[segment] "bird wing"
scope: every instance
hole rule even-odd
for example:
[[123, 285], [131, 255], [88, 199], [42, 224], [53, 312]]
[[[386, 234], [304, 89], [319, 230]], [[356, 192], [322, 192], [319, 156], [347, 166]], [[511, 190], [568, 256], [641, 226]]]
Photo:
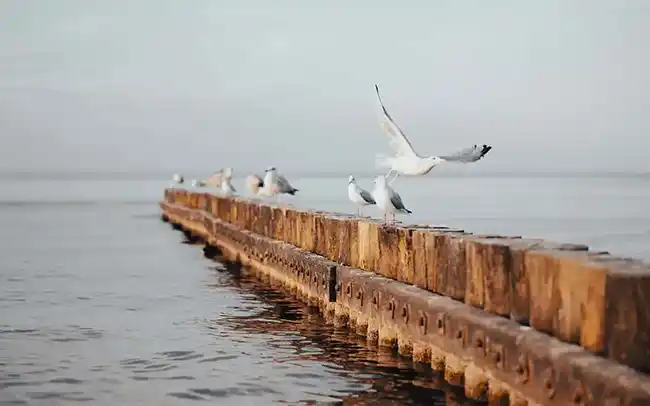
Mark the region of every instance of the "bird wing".
[[417, 155], [408, 139], [400, 128], [394, 121], [385, 107], [381, 98], [378, 86], [375, 84], [376, 93], [383, 112], [382, 126], [386, 131], [390, 138], [389, 145], [395, 150], [398, 155], [406, 156]]
[[445, 156], [439, 156], [440, 159], [451, 162], [470, 163], [475, 162], [479, 160], [485, 156], [493, 147], [488, 145], [484, 144], [482, 145], [475, 145], [471, 147], [461, 150], [453, 154]]
[[283, 175], [277, 174], [276, 181], [279, 191], [289, 191], [294, 189], [288, 181]]
[[390, 200], [394, 207], [398, 210], [407, 210], [403, 203], [403, 202], [400, 195], [391, 188], [389, 191], [390, 196]]
[[204, 181], [205, 185], [217, 187], [219, 187], [221, 184], [223, 176], [223, 171], [221, 170], [216, 172]]
[[359, 188], [359, 193], [363, 200], [368, 203], [371, 204], [376, 204], [376, 202], [370, 193], [370, 192], [367, 191], [361, 188]]

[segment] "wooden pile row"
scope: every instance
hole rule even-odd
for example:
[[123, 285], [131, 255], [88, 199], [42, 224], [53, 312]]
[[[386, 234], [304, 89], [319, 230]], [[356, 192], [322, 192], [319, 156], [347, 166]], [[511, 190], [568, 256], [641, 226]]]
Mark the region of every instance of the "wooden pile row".
[[644, 372], [650, 371], [650, 266], [641, 261], [592, 252], [582, 245], [552, 243], [542, 240], [511, 237], [473, 235], [462, 230], [414, 226], [387, 226], [375, 221], [339, 214], [300, 210], [292, 207], [282, 207], [240, 198], [227, 198], [175, 189], [166, 191], [166, 200], [188, 207], [207, 211], [217, 218], [252, 232], [292, 244], [348, 266], [374, 272], [452, 298], [494, 314], [510, 318], [556, 337], [565, 342], [578, 344], [589, 350]]

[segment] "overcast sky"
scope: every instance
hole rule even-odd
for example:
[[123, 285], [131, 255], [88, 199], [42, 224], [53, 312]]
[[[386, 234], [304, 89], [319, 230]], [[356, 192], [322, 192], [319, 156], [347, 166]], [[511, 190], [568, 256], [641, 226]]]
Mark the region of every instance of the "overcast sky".
[[650, 2], [646, 1], [410, 1], [350, 1], [85, 0], [1, 0], [0, 5], [0, 170], [161, 171], [184, 170], [211, 171], [225, 165], [260, 170], [271, 164], [286, 170], [373, 171], [375, 153], [387, 152], [387, 140], [378, 123], [378, 106], [372, 84], [380, 84], [386, 106], [422, 154], [446, 154], [476, 143], [491, 143], [495, 148], [478, 164], [455, 167], [462, 172], [502, 171], [613, 170], [650, 171]]

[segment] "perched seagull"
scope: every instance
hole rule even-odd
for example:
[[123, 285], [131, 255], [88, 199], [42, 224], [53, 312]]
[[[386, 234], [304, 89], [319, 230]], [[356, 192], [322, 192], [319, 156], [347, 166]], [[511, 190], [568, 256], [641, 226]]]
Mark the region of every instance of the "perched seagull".
[[378, 86], [375, 85], [377, 96], [382, 109], [383, 115], [382, 125], [391, 139], [389, 143], [396, 153], [396, 156], [391, 156], [377, 155], [376, 166], [383, 168], [390, 168], [389, 172], [385, 175], [387, 179], [392, 172], [395, 172], [395, 177], [388, 184], [392, 184], [400, 174], [415, 176], [419, 176], [427, 174], [437, 165], [444, 162], [451, 162], [470, 163], [478, 161], [486, 155], [493, 147], [486, 144], [473, 146], [459, 151], [451, 155], [443, 156], [422, 156], [418, 155], [405, 135], [389, 114], [384, 105], [380, 95]]
[[195, 180], [197, 179], [192, 179], [191, 182], [191, 184], [193, 188], [197, 188], [199, 184], [199, 181]]
[[246, 184], [248, 188], [252, 195], [257, 195], [260, 190], [264, 186], [264, 182], [262, 178], [255, 174], [252, 174], [246, 177]]
[[220, 183], [218, 187], [222, 195], [229, 196], [237, 192], [234, 187], [231, 182], [232, 179], [233, 169], [229, 167], [221, 170]]
[[263, 181], [263, 185], [260, 189], [259, 194], [269, 197], [284, 194], [294, 195], [299, 190], [290, 185], [290, 184], [285, 177], [277, 173], [276, 167], [268, 167], [265, 172], [265, 177]]
[[220, 189], [222, 194], [226, 196], [229, 196], [235, 193], [236, 193], [236, 189], [234, 187], [231, 182], [231, 178], [229, 177], [223, 177], [221, 181]]
[[358, 210], [357, 214], [361, 216], [361, 208], [365, 206], [372, 205], [376, 204], [375, 200], [369, 192], [359, 186], [356, 182], [354, 176], [350, 175], [349, 178], [348, 191], [348, 195], [350, 200], [357, 205]]
[[278, 174], [277, 177], [276, 183], [277, 187], [277, 193], [295, 195], [295, 193], [299, 190], [295, 188], [289, 183], [289, 181], [282, 175]]
[[198, 185], [202, 187], [212, 187], [220, 189], [222, 184], [222, 179], [226, 178], [231, 179], [232, 175], [232, 168], [224, 168], [217, 171], [212, 175], [206, 179], [198, 182]]
[[388, 184], [385, 176], [379, 175], [375, 180], [375, 186], [372, 194], [377, 206], [381, 209], [384, 214], [384, 221], [387, 222], [387, 214], [393, 214], [393, 224], [395, 221], [395, 213], [409, 214], [413, 213], [405, 207], [399, 194], [392, 189]]
[[178, 184], [179, 185], [184, 183], [184, 178], [182, 175], [178, 174], [174, 174], [172, 178], [172, 182], [171, 188]]

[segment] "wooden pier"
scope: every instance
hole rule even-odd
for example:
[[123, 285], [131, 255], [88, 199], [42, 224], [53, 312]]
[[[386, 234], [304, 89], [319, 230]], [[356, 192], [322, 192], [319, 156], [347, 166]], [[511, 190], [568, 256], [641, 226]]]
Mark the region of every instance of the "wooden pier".
[[650, 265], [634, 259], [617, 257], [603, 252], [592, 252], [584, 245], [554, 243], [538, 239], [475, 234], [443, 227], [408, 225], [386, 226], [377, 221], [343, 214], [310, 211], [240, 198], [227, 198], [170, 188], [161, 203], [162, 217], [192, 237], [204, 240], [208, 249], [219, 249], [223, 254], [286, 286], [295, 296], [319, 308], [330, 322], [350, 328], [380, 346], [396, 347], [399, 352], [442, 372], [447, 382], [465, 387], [466, 396], [496, 404], [525, 405], [650, 405]]

